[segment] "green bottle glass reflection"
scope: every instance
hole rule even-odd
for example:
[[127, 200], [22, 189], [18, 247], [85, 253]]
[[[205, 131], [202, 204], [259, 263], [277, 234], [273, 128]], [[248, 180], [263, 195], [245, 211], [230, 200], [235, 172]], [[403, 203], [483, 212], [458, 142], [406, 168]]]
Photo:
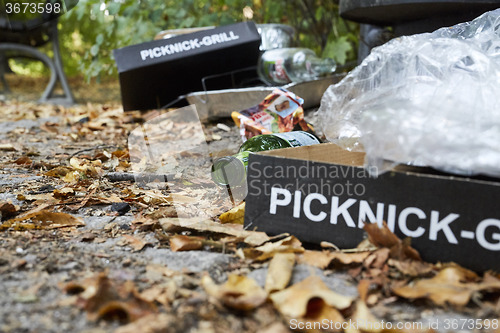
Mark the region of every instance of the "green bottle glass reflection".
[[240, 148], [238, 153], [232, 156], [223, 157], [215, 160], [212, 166], [212, 178], [215, 183], [225, 186], [234, 186], [243, 185], [246, 180], [246, 171], [248, 164], [248, 158], [250, 153], [285, 148], [305, 146], [322, 143], [315, 135], [310, 133], [301, 131], [294, 131], [292, 132], [268, 134], [256, 136], [246, 141]]

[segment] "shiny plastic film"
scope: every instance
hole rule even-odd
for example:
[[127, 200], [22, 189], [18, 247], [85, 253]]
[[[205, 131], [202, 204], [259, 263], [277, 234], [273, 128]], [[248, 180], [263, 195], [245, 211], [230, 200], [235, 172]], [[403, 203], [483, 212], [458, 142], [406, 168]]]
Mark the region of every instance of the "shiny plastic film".
[[350, 150], [364, 150], [367, 154], [367, 164], [376, 166], [382, 171], [398, 163], [430, 166], [443, 171], [465, 175], [483, 174], [500, 177], [500, 9], [484, 14], [472, 21], [441, 29], [429, 33], [400, 37], [372, 50], [371, 54], [339, 83], [330, 87], [323, 96], [319, 113], [323, 120], [323, 130], [328, 139]]
[[144, 196], [146, 205], [148, 201], [174, 207], [180, 223], [186, 225], [215, 217], [243, 200], [244, 195], [237, 196], [236, 190], [231, 193], [229, 188], [219, 187], [212, 181], [211, 174], [212, 161], [209, 146], [206, 140], [203, 129], [194, 105], [161, 114], [142, 124], [130, 133], [128, 143], [132, 167], [135, 177], [138, 193]]

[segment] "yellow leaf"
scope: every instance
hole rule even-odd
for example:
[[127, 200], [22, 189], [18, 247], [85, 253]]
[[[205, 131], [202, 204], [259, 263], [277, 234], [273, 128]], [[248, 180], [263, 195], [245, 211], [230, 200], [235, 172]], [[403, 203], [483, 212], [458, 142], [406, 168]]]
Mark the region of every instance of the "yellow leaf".
[[245, 202], [243, 202], [243, 203], [222, 214], [221, 214], [219, 218], [221, 223], [243, 224], [244, 220], [245, 208]]
[[79, 171], [71, 171], [73, 172], [68, 172], [65, 176], [61, 178], [64, 182], [69, 183], [75, 183], [79, 181], [81, 177], [81, 175]]

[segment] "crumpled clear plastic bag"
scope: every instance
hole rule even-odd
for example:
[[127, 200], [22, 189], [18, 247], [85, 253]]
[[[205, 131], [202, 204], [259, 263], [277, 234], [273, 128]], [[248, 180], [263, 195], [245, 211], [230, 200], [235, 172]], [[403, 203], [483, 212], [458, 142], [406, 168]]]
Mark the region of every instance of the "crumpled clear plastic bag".
[[[373, 50], [369, 56], [339, 83], [330, 87], [323, 96], [319, 113], [322, 119], [323, 131], [329, 140], [339, 144], [350, 150], [359, 150], [363, 147], [367, 154], [367, 163], [383, 171], [397, 163], [405, 163], [430, 166], [445, 171], [464, 175], [483, 174], [500, 177], [500, 9], [484, 14], [472, 21], [437, 30], [435, 32], [397, 38]], [[391, 161], [390, 166], [383, 161]]]

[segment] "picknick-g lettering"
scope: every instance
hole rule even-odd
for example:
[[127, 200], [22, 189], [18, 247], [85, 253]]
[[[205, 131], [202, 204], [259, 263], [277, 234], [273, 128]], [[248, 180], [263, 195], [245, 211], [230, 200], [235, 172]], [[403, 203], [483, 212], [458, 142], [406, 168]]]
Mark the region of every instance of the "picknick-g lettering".
[[[272, 186], [270, 195], [269, 214], [274, 215], [279, 214], [292, 213], [293, 218], [297, 219], [305, 217], [308, 221], [316, 223], [324, 222], [336, 225], [343, 222], [349, 227], [362, 229], [365, 223], [376, 223], [380, 226], [386, 221], [389, 229], [393, 232], [397, 229], [408, 237], [417, 238], [427, 236], [432, 241], [437, 241], [444, 238], [449, 244], [458, 244], [460, 239], [475, 239], [481, 247], [491, 251], [500, 251], [500, 220], [491, 218], [484, 220], [477, 224], [475, 231], [462, 230], [456, 235], [450, 226], [459, 219], [461, 215], [453, 213], [446, 215], [434, 210], [429, 213], [417, 207], [406, 207], [402, 209], [393, 204], [377, 203], [374, 208], [368, 201], [351, 198], [343, 201], [337, 196], [328, 197], [319, 193], [311, 193], [304, 196], [301, 191], [292, 192], [288, 189]], [[352, 213], [357, 213], [357, 222], [353, 217]], [[487, 233], [492, 235], [486, 237]], [[315, 209], [312, 208], [314, 202]], [[418, 225], [415, 221], [419, 221]]]
[[146, 61], [148, 59], [152, 59], [192, 50], [197, 49], [208, 46], [230, 42], [241, 38], [232, 31], [231, 31], [227, 33], [226, 32], [205, 36], [200, 39], [197, 38], [180, 42], [168, 44], [148, 49], [144, 49], [140, 51], [140, 54], [142, 61]]

